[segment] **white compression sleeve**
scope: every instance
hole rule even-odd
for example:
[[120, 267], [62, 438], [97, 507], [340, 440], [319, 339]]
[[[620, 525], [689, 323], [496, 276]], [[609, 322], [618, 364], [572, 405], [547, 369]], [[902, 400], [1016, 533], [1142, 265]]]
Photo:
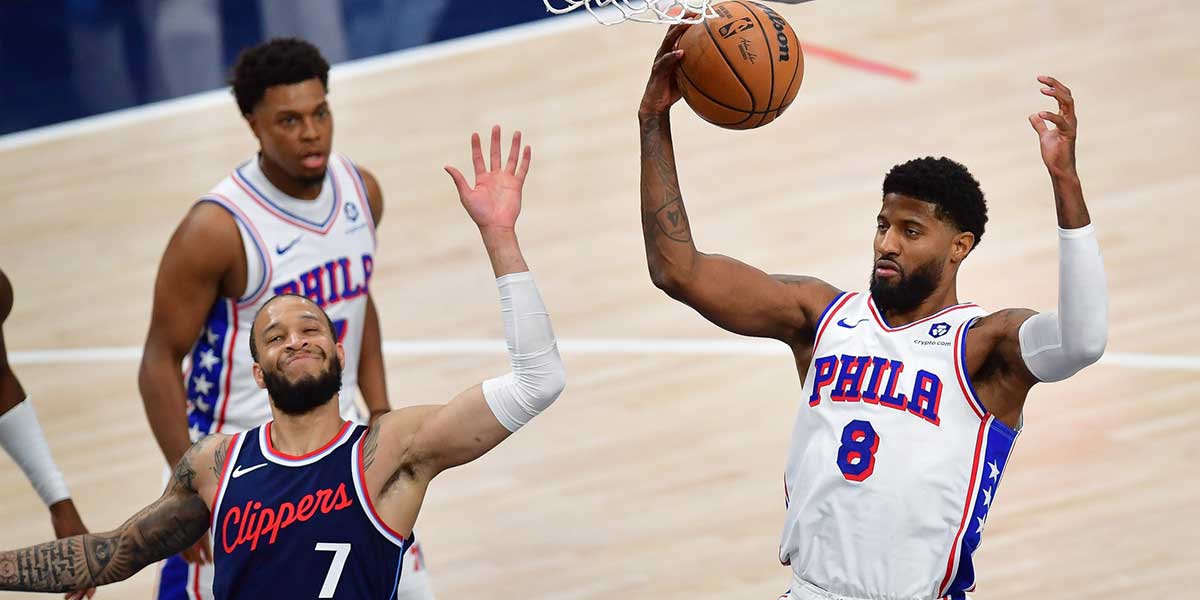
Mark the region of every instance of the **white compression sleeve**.
[[0, 417], [0, 444], [23, 471], [44, 503], [48, 506], [70, 497], [68, 489], [63, 476], [54, 462], [42, 430], [30, 401], [27, 398]]
[[1063, 380], [1098, 360], [1103, 353], [1107, 340], [1107, 322], [1108, 302], [1106, 277], [1094, 226], [1090, 224], [1082, 228], [1067, 230], [1059, 228], [1060, 252], [1058, 312], [1038, 314], [1026, 320], [1019, 329], [1019, 341], [1023, 359], [1032, 374], [1044, 383]]
[[532, 276], [529, 272], [510, 274], [497, 278], [501, 304], [501, 312], [512, 369], [508, 375], [484, 381], [482, 387], [486, 401], [500, 423], [513, 433], [553, 403], [565, 387], [565, 371], [556, 344], [549, 317]]

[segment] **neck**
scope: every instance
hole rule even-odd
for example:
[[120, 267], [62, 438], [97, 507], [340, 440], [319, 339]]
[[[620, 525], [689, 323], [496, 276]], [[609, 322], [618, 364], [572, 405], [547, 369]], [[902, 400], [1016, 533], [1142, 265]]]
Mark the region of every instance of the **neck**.
[[260, 152], [258, 161], [262, 172], [269, 182], [283, 193], [294, 198], [305, 200], [315, 200], [319, 195], [323, 186], [323, 179], [312, 183], [292, 177], [288, 174], [276, 163]]
[[307, 413], [300, 415], [289, 415], [273, 408], [273, 421], [270, 431], [271, 443], [276, 450], [292, 456], [300, 456], [319, 449], [333, 439], [345, 422], [340, 415], [338, 398], [336, 394], [329, 402]]
[[956, 286], [954, 280], [950, 279], [949, 284], [942, 289], [936, 290], [927, 298], [913, 308], [905, 311], [895, 310], [880, 310], [888, 325], [892, 327], [897, 327], [929, 317], [945, 308], [959, 303], [956, 292]]

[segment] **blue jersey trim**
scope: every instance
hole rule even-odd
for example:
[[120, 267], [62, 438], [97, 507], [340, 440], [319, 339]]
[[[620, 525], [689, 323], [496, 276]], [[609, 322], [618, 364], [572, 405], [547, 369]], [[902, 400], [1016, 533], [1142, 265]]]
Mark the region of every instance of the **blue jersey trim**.
[[242, 172], [245, 164], [235, 170], [236, 175], [240, 181], [250, 188], [258, 197], [267, 203], [274, 209], [291, 219], [318, 229], [324, 230], [337, 215], [340, 203], [340, 197], [336, 177], [327, 165], [327, 172], [330, 183], [333, 187], [334, 199], [329, 214], [320, 222], [316, 222], [295, 214], [278, 205], [274, 201], [255, 186]]

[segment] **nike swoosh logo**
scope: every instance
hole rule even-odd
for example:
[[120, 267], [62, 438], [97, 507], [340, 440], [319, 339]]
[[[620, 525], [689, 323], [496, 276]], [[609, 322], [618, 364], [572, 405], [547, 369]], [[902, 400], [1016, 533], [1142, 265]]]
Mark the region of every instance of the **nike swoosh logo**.
[[237, 478], [241, 477], [241, 476], [268, 465], [268, 463], [263, 463], [244, 469], [240, 467], [235, 468], [232, 474], [232, 478]]
[[276, 251], [278, 255], [282, 255], [289, 251], [293, 247], [302, 239], [302, 235], [298, 236], [285, 246], [276, 245]]
[[852, 329], [856, 327], [862, 323], [867, 321], [868, 319], [865, 318], [860, 320], [852, 325], [846, 323], [844, 318], [837, 322], [837, 325], [848, 329]]

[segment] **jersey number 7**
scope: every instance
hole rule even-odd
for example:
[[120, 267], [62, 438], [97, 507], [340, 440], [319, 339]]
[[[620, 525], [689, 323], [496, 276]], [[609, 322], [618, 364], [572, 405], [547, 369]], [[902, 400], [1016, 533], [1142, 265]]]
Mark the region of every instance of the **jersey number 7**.
[[318, 542], [315, 547], [315, 551], [329, 551], [334, 553], [332, 563], [317, 598], [333, 598], [352, 545], [348, 543], [330, 543]]

